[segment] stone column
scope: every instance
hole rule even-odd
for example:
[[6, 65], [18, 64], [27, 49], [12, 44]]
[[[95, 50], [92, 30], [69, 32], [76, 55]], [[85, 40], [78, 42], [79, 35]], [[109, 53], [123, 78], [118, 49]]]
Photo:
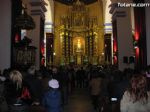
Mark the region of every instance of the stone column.
[[[150, 17], [150, 12], [149, 14], [150, 10], [150, 7], [146, 7], [145, 9], [146, 13], [145, 11], [146, 25], [146, 35], [147, 49], [147, 65], [150, 65], [150, 43], [149, 45], [150, 41], [150, 21], [149, 23]], [[145, 1], [147, 2], [145, 3], [150, 3], [150, 1], [146, 0]]]
[[116, 21], [116, 27], [117, 33], [116, 37], [117, 43], [117, 62], [119, 70], [124, 70], [124, 68], [134, 68], [134, 63], [129, 63], [131, 62], [124, 63], [124, 57], [127, 57], [128, 61], [130, 56], [134, 56], [133, 39], [132, 35], [131, 18], [131, 9], [129, 8], [120, 8], [115, 6], [117, 5], [112, 5], [110, 12], [112, 13], [112, 21]]
[[32, 5], [31, 10], [31, 16], [32, 16], [34, 21], [36, 25], [35, 29], [31, 31], [28, 31], [28, 35], [32, 40], [32, 45], [36, 47], [37, 48], [36, 51], [36, 64], [35, 62], [36, 69], [39, 69], [40, 67], [40, 39], [43, 38], [44, 36], [43, 34], [43, 37], [41, 37], [41, 31], [42, 33], [40, 26], [41, 28], [41, 22], [42, 24], [41, 19], [43, 19], [44, 21], [45, 17], [44, 12], [46, 11], [45, 4], [43, 0], [38, 0], [34, 1], [36, 0], [31, 0], [31, 7]]

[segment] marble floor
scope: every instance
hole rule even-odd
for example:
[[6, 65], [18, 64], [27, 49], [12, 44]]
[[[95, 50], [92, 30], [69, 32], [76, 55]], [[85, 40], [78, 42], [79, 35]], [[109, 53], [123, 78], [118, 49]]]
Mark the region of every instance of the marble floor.
[[75, 89], [73, 93], [69, 96], [69, 100], [67, 105], [65, 105], [64, 110], [64, 112], [95, 112], [92, 105], [90, 97], [88, 90], [89, 89]]

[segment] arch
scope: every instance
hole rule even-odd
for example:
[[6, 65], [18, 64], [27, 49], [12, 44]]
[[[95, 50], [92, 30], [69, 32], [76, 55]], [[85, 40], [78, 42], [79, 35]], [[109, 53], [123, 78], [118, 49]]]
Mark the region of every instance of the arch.
[[54, 16], [53, 18], [54, 12], [54, 4], [53, 0], [45, 0], [46, 4], [47, 4], [46, 7], [47, 11], [45, 13], [45, 31], [48, 32], [52, 32], [53, 31], [52, 28], [53, 30], [53, 26]]
[[102, 0], [103, 4], [103, 13], [104, 21], [104, 25], [105, 29], [104, 27], [105, 33], [112, 33], [112, 28], [111, 19], [112, 15], [109, 13], [110, 9], [111, 0]]

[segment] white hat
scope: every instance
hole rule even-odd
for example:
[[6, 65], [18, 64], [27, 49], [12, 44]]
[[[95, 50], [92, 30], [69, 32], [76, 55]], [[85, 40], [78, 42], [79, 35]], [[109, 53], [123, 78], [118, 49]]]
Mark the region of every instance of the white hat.
[[59, 88], [59, 84], [57, 80], [55, 79], [53, 79], [48, 82], [49, 87], [54, 88]]

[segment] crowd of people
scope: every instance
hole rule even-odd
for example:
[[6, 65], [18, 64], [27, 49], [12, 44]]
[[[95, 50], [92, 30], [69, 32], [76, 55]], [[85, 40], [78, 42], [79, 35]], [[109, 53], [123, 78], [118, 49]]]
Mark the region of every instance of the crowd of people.
[[63, 106], [68, 104], [68, 98], [76, 88], [86, 88], [91, 96], [92, 103], [94, 108], [96, 112], [150, 112], [150, 66], [140, 72], [136, 72], [135, 70], [128, 68], [123, 71], [118, 70], [115, 66], [110, 65], [104, 66], [96, 66], [90, 65], [82, 66], [73, 65], [69, 66], [61, 66], [59, 67], [53, 66], [49, 68], [42, 67], [40, 70], [36, 70], [35, 66], [30, 66], [27, 70], [11, 69], [5, 69], [2, 74], [0, 71], [0, 112], [64, 112]]

